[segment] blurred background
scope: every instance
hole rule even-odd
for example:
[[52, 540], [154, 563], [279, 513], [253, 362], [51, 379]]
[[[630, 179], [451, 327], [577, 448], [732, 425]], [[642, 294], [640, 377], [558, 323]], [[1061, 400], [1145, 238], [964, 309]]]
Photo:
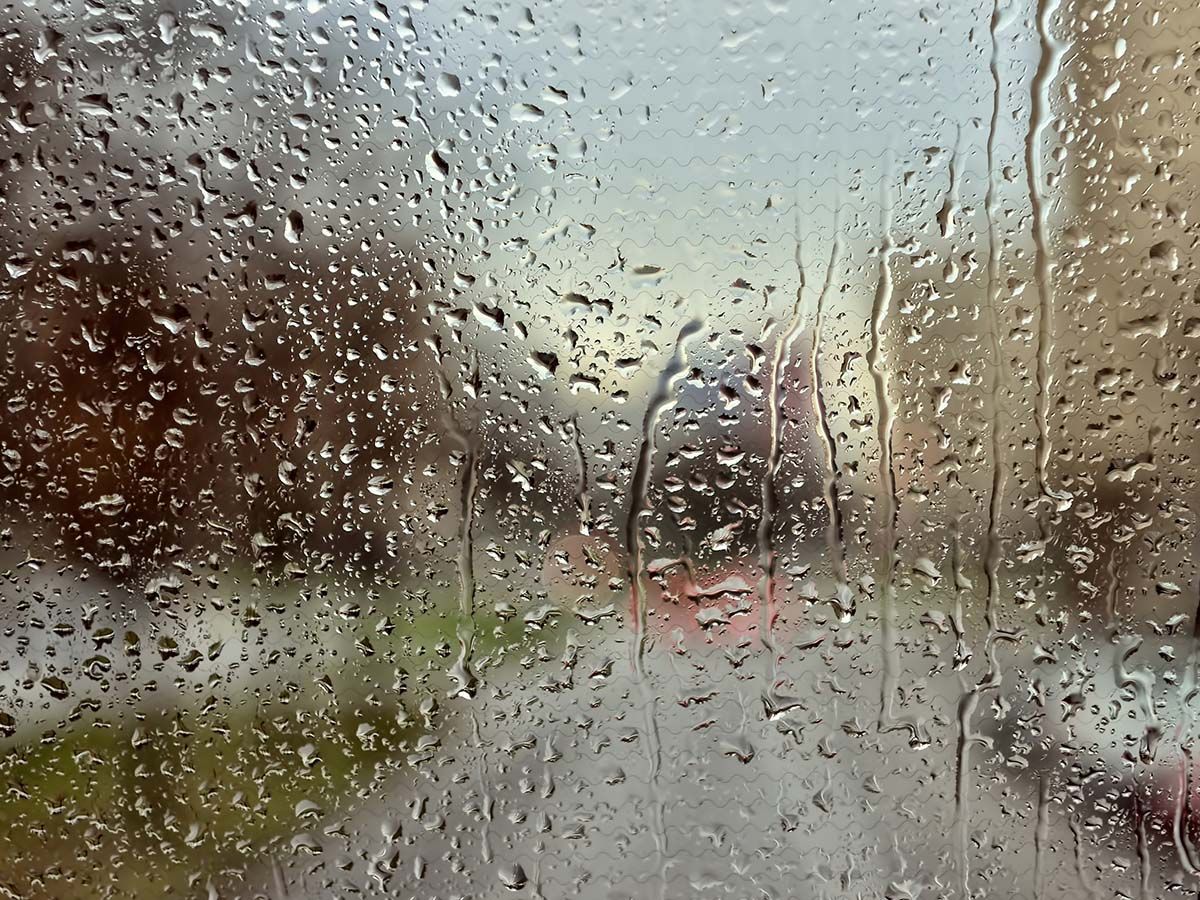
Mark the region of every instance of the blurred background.
[[0, 10], [0, 235], [0, 394], [0, 892], [11, 898], [589, 897], [1167, 898], [1200, 890], [1200, 801], [1192, 762], [1200, 593], [1193, 557], [1200, 294], [1194, 200], [1200, 58], [1191, 6], [1156, 2], [816, 2], [458, 4], [228, 1], [192, 7], [30, 0]]

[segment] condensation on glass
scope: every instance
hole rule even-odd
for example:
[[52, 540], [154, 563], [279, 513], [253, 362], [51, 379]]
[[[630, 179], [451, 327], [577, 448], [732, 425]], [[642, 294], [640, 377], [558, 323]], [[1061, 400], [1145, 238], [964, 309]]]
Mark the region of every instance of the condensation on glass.
[[1200, 17], [1191, 3], [1045, 0], [447, 3], [320, 0], [169, 5], [81, 0], [28, 0], [0, 11], [0, 629], [0, 894], [14, 898], [934, 898], [1138, 898], [1190, 896], [1200, 888], [1200, 774], [1193, 762], [1197, 701], [1196, 463], [1200, 289], [1194, 139], [1200, 131]]

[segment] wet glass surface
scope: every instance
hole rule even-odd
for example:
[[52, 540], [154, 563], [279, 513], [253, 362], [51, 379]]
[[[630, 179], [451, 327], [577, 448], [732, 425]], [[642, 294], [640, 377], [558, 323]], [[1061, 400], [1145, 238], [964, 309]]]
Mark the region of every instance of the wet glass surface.
[[189, 6], [38, 0], [0, 10], [0, 403], [0, 890], [6, 898], [404, 898], [1136, 898], [1190, 896], [1200, 889], [1200, 775], [1192, 761], [1197, 725], [1196, 441], [1200, 315], [1194, 136], [1200, 136], [1200, 14], [1189, 3], [1077, 2], [381, 3], [222, 2]]

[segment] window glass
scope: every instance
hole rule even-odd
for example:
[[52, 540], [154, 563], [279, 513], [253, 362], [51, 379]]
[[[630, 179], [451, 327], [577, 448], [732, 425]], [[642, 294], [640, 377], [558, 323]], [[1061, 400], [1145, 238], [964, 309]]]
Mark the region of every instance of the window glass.
[[1196, 9], [1185, 2], [978, 0], [469, 3], [240, 0], [178, 6], [84, 0], [27, 0], [0, 8], [0, 604], [0, 892], [11, 898], [889, 898], [1145, 898], [1189, 895], [1200, 887], [1200, 775], [1193, 763], [1197, 698], [1196, 445], [1200, 308], [1192, 135], [1200, 126]]

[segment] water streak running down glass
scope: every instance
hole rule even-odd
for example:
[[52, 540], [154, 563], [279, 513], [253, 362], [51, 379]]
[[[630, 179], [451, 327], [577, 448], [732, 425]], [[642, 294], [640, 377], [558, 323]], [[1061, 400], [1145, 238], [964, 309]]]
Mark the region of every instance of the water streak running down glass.
[[28, 0], [0, 10], [0, 847], [0, 896], [22, 900], [424, 898], [1036, 900], [1193, 897], [1200, 889], [1197, 462], [1200, 458], [1200, 12], [1191, 3], [1051, 0], [455, 3], [256, 0], [175, 6], [101, 0]]

